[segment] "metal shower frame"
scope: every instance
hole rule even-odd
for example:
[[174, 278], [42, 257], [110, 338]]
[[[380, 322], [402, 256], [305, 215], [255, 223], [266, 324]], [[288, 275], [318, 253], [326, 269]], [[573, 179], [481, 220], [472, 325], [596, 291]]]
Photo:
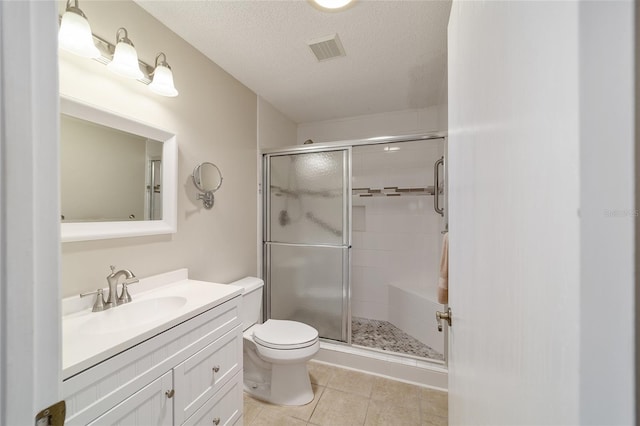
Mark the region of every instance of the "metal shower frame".
[[[446, 154], [447, 146], [447, 132], [431, 132], [427, 133], [392, 136], [388, 136], [301, 145], [265, 149], [261, 150], [262, 178], [261, 182], [262, 194], [262, 243], [260, 248], [262, 252], [262, 275], [265, 285], [263, 296], [263, 320], [270, 318], [271, 308], [270, 297], [271, 291], [269, 254], [265, 247], [269, 239], [270, 202], [269, 197], [269, 189], [265, 186], [270, 172], [269, 157], [274, 156], [342, 150], [347, 150], [347, 160], [343, 169], [344, 177], [347, 184], [344, 196], [346, 200], [345, 218], [347, 225], [347, 234], [345, 239], [347, 247], [346, 254], [347, 259], [343, 263], [343, 278], [347, 284], [343, 288], [343, 308], [346, 313], [343, 317], [343, 332], [346, 332], [346, 342], [341, 342], [329, 339], [320, 339], [328, 342], [351, 346], [351, 318], [352, 314], [350, 302], [351, 296], [351, 266], [352, 226], [351, 222], [352, 208], [352, 184], [351, 180], [352, 162], [352, 148], [359, 146], [428, 140], [443, 139]], [[443, 172], [446, 183], [447, 168], [446, 161], [443, 166]], [[444, 217], [448, 228], [448, 211], [444, 209]], [[447, 191], [444, 190], [444, 205], [447, 206]], [[448, 348], [445, 344], [445, 364], [448, 357]], [[445, 330], [445, 342], [448, 338], [448, 330]]]

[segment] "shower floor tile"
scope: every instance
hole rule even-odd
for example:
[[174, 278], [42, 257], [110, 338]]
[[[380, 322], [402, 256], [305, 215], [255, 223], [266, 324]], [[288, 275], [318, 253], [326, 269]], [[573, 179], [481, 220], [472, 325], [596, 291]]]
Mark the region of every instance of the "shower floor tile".
[[392, 352], [411, 355], [438, 360], [445, 360], [442, 354], [409, 335], [394, 325], [387, 321], [376, 320], [357, 317], [352, 317], [352, 344], [367, 347], [379, 349]]

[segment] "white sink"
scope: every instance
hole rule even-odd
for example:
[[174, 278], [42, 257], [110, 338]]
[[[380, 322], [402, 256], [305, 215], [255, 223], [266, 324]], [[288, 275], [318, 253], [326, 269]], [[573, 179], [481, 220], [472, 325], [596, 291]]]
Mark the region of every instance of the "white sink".
[[99, 313], [95, 313], [93, 317], [82, 325], [79, 333], [92, 335], [97, 334], [105, 334], [117, 332], [128, 329], [159, 320], [163, 318], [172, 316], [175, 311], [183, 307], [187, 302], [186, 297], [174, 296], [166, 296], [137, 301], [118, 306]]
[[94, 301], [76, 296], [63, 300], [62, 336], [63, 340], [63, 378], [68, 378], [111, 357], [212, 308], [242, 294], [242, 288], [235, 286], [188, 279], [187, 269], [183, 269], [142, 279], [129, 290], [134, 301], [100, 312], [92, 312], [91, 305]]

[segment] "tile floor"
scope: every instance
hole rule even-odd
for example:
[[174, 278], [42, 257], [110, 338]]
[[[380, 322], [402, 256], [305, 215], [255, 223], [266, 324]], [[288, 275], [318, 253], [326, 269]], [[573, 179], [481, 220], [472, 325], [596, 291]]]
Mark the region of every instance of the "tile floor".
[[411, 336], [388, 321], [383, 321], [358, 317], [352, 317], [352, 344], [357, 345], [380, 349], [387, 351], [412, 355], [437, 360], [444, 360], [444, 356], [440, 353]]
[[412, 385], [312, 361], [308, 365], [312, 384], [315, 394], [314, 400], [305, 406], [295, 407], [278, 406], [262, 402], [244, 394], [244, 426], [287, 426], [310, 425], [325, 426], [372, 425], [396, 425], [401, 426], [422, 425], [447, 426], [448, 409], [446, 393]]

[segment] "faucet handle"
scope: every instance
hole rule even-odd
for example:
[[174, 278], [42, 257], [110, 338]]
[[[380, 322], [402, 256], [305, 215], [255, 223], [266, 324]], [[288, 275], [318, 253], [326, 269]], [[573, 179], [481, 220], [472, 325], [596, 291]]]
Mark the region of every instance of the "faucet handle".
[[114, 265], [110, 265], [111, 272], [112, 274], [115, 273], [116, 266]]
[[134, 278], [126, 279], [122, 284], [122, 288], [120, 296], [119, 296], [117, 301], [118, 305], [131, 302], [132, 298], [128, 291], [127, 285], [128, 286], [139, 282], [138, 278], [132, 277]]
[[95, 291], [80, 294], [80, 297], [86, 297], [91, 295], [96, 294], [96, 298], [92, 309], [92, 312], [97, 312], [102, 311], [109, 308], [105, 306], [105, 302], [103, 294], [103, 290], [104, 289], [100, 288]]

